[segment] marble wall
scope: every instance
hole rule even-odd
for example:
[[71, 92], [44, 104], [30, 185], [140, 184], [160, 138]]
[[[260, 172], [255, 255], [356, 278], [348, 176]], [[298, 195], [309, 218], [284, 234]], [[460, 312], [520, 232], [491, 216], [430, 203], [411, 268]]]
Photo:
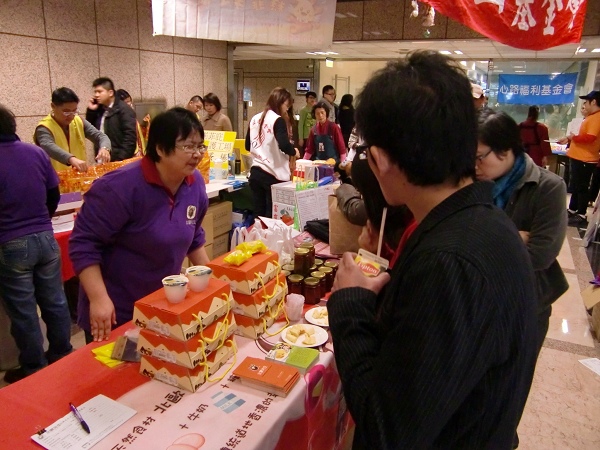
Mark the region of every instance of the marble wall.
[[53, 89], [63, 86], [72, 88], [81, 99], [80, 111], [84, 111], [87, 100], [92, 94], [92, 81], [101, 75], [112, 78], [116, 87], [126, 89], [136, 101], [164, 101], [168, 107], [185, 104], [192, 95], [214, 92], [219, 96], [226, 113], [227, 103], [227, 42], [152, 35], [151, 9], [149, 0], [2, 0], [0, 4], [0, 47], [4, 61], [0, 66], [0, 102], [10, 108], [17, 117], [18, 133], [23, 140], [30, 141], [36, 124], [49, 112], [50, 97]]

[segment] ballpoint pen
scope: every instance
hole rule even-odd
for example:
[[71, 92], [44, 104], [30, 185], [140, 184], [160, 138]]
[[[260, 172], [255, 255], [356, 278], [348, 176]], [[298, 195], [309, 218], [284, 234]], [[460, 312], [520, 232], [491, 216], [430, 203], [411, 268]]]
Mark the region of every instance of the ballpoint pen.
[[90, 433], [90, 429], [78, 410], [72, 403], [69, 403], [70, 408], [73, 413], [77, 419], [80, 423], [81, 427], [89, 434]]

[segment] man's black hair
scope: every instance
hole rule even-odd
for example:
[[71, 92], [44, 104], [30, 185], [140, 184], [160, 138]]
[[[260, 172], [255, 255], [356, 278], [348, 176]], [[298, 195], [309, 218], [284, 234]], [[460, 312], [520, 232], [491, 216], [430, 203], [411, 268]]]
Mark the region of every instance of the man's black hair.
[[368, 81], [359, 97], [355, 115], [357, 128], [368, 145], [381, 147], [405, 174], [411, 184], [423, 186], [441, 184], [447, 182], [457, 184], [462, 178], [475, 176], [475, 158], [477, 146], [477, 120], [471, 92], [471, 85], [462, 68], [453, 60], [434, 51], [419, 51], [411, 53], [405, 60], [390, 63], [378, 72]]

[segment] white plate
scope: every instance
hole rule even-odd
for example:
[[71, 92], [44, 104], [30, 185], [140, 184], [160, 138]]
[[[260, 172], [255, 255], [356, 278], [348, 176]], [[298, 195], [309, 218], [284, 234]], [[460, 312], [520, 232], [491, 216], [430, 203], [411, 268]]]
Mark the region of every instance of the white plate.
[[329, 325], [328, 320], [328, 316], [324, 318], [320, 318], [318, 319], [313, 317], [314, 312], [319, 312], [323, 310], [327, 310], [328, 309], [324, 306], [318, 306], [320, 307], [316, 307], [309, 310], [305, 313], [305, 317], [306, 321], [312, 324], [320, 326], [328, 327]]
[[294, 325], [288, 327], [282, 331], [281, 336], [282, 340], [288, 344], [300, 347], [316, 347], [322, 345], [328, 341], [328, 334], [326, 330], [318, 326], [307, 324], [302, 324], [302, 326], [314, 329], [314, 334], [316, 342], [312, 345], [308, 345], [303, 343], [304, 335], [301, 335], [295, 343], [287, 339], [287, 334], [290, 328], [297, 325]]

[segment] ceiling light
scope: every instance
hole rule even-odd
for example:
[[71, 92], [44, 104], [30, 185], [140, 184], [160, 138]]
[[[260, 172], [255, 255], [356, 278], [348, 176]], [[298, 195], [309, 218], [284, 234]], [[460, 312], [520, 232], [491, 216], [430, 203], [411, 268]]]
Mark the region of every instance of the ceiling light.
[[442, 50], [438, 52], [441, 54], [446, 55], [451, 55], [452, 53], [450, 51], [446, 50]]
[[516, 70], [513, 72], [518, 73], [526, 73], [526, 70]]
[[483, 64], [487, 64], [489, 62], [486, 60], [481, 60], [483, 61], [478, 61], [478, 62]]
[[328, 52], [327, 53], [327, 54], [332, 55], [338, 55], [339, 53], [331, 51], [330, 51]]
[[513, 68], [518, 69], [522, 69], [525, 67], [522, 65], [514, 65]]
[[316, 55], [316, 53], [314, 52], [306, 52], [306, 54], [312, 55]]
[[464, 54], [463, 53], [462, 51], [458, 50], [454, 50], [454, 53], [460, 55]]
[[556, 76], [562, 74], [559, 72], [555, 72], [551, 73], [551, 75]]
[[596, 48], [590, 51], [593, 53], [598, 53], [600, 52], [600, 48]]
[[581, 48], [577, 50], [577, 53], [584, 53], [588, 50], [585, 48]]

